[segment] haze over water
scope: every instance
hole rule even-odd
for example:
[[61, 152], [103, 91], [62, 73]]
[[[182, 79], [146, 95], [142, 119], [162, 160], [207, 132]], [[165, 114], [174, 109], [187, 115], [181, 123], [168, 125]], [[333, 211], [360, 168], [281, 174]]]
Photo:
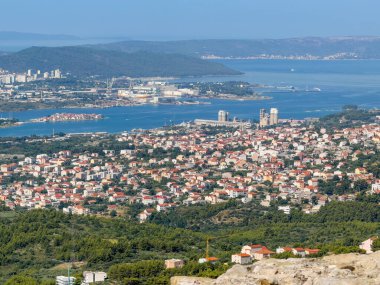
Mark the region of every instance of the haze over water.
[[[180, 81], [223, 81], [238, 80], [262, 84], [278, 86], [293, 86], [300, 89], [320, 88], [322, 92], [292, 92], [270, 93], [264, 94], [273, 97], [273, 100], [254, 101], [206, 100], [212, 105], [162, 105], [156, 106], [150, 105], [101, 109], [62, 109], [25, 111], [12, 113], [13, 117], [23, 121], [60, 112], [81, 113], [102, 113], [106, 118], [100, 121], [63, 122], [55, 123], [29, 123], [21, 126], [4, 129], [0, 129], [0, 136], [51, 135], [53, 131], [67, 133], [90, 132], [107, 132], [114, 133], [139, 128], [146, 129], [160, 127], [167, 124], [193, 120], [197, 118], [208, 119], [216, 119], [218, 110], [222, 109], [230, 112], [231, 116], [243, 119], [258, 119], [259, 109], [264, 108], [277, 107], [280, 112], [280, 118], [292, 118], [301, 119], [307, 117], [319, 117], [340, 111], [342, 106], [348, 104], [355, 104], [365, 108], [380, 108], [380, 61], [306, 61], [252, 60], [222, 60], [221, 62], [232, 68], [245, 73], [239, 76], [193, 78]], [[8, 117], [9, 113], [1, 113], [3, 117]]]

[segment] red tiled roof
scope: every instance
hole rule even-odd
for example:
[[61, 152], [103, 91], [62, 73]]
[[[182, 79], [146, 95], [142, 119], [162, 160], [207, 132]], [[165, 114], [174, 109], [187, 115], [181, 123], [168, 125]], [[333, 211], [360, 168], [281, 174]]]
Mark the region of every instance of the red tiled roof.
[[243, 257], [250, 257], [250, 255], [249, 254], [241, 253], [237, 253], [239, 254], [235, 254], [235, 255]]

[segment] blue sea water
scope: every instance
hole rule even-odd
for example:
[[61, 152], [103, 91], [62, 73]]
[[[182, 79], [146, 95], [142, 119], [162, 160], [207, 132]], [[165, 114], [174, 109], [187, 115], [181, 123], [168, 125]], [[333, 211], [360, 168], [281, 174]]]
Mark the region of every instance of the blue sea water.
[[[262, 84], [278, 86], [294, 86], [299, 89], [321, 88], [322, 92], [275, 92], [266, 94], [274, 99], [262, 101], [246, 101], [208, 100], [211, 105], [163, 105], [155, 106], [151, 105], [124, 107], [119, 107], [104, 109], [71, 109], [35, 110], [12, 113], [13, 117], [23, 121], [60, 112], [87, 113], [99, 113], [105, 116], [105, 120], [93, 121], [46, 123], [30, 123], [15, 127], [0, 130], [0, 136], [50, 135], [53, 131], [66, 133], [89, 132], [107, 132], [114, 133], [137, 128], [149, 129], [169, 124], [193, 120], [197, 118], [208, 119], [216, 119], [218, 110], [222, 109], [229, 111], [231, 115], [244, 119], [258, 119], [259, 109], [264, 108], [277, 107], [280, 112], [280, 118], [292, 118], [301, 119], [307, 117], [319, 117], [340, 111], [342, 106], [348, 104], [355, 104], [365, 108], [380, 108], [380, 61], [299, 61], [277, 60], [221, 60], [221, 62], [232, 68], [245, 73], [237, 76], [190, 78], [180, 81], [221, 81], [238, 80]], [[0, 116], [8, 117], [9, 113], [4, 113]]]

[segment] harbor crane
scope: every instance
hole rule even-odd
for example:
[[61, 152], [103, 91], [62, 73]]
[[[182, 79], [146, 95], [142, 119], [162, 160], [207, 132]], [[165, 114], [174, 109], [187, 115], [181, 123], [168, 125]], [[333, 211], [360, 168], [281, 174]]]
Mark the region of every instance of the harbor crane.
[[107, 79], [106, 85], [107, 85], [106, 95], [109, 96], [113, 95], [112, 94], [112, 88], [116, 80], [115, 78], [110, 79], [112, 80]]

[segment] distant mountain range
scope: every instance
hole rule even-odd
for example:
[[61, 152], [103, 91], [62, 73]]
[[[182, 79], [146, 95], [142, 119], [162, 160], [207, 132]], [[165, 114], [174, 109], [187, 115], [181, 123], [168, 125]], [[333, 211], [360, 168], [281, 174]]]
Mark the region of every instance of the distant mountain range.
[[264, 55], [270, 55], [286, 57], [297, 56], [305, 56], [310, 55], [318, 57], [323, 57], [334, 56], [338, 59], [352, 58], [365, 59], [380, 59], [380, 37], [337, 37], [325, 38], [310, 37], [306, 38], [274, 39], [238, 40], [195, 40], [155, 42], [151, 41], [126, 41], [115, 43], [95, 45], [94, 48], [127, 52], [145, 51], [152, 52], [177, 53], [195, 56], [238, 57], [258, 57]]
[[39, 69], [43, 71], [53, 70], [58, 68], [65, 72], [80, 76], [94, 75], [107, 76], [153, 77], [156, 76], [192, 76], [215, 75], [228, 75], [241, 74], [238, 72], [230, 69], [219, 63], [203, 60], [199, 58], [178, 54], [156, 53], [152, 52], [140, 51], [128, 53], [120, 51], [98, 49], [81, 46], [74, 46], [72, 47], [34, 47], [26, 49], [16, 53], [0, 56], [0, 67], [7, 70], [17, 72], [22, 72], [28, 69]]
[[75, 36], [69, 35], [52, 35], [46, 34], [30, 33], [26, 33], [7, 31], [0, 31], [0, 41], [27, 41], [34, 40], [38, 41], [43, 40], [77, 40], [81, 38]]
[[[74, 75], [89, 75], [112, 76], [124, 75], [134, 77], [175, 76], [231, 75], [240, 73], [214, 61], [207, 61], [200, 58], [280, 58], [333, 59], [380, 59], [380, 37], [344, 37], [322, 38], [310, 37], [308, 38], [245, 40], [197, 40], [175, 41], [125, 41], [112, 43], [62, 47], [33, 47], [14, 53], [0, 55], [0, 67], [12, 71], [23, 71], [31, 69], [49, 70], [59, 68], [64, 72], [68, 72]], [[7, 37], [61, 37], [32, 34], [10, 33]], [[6, 37], [8, 33], [0, 32], [0, 37]]]

